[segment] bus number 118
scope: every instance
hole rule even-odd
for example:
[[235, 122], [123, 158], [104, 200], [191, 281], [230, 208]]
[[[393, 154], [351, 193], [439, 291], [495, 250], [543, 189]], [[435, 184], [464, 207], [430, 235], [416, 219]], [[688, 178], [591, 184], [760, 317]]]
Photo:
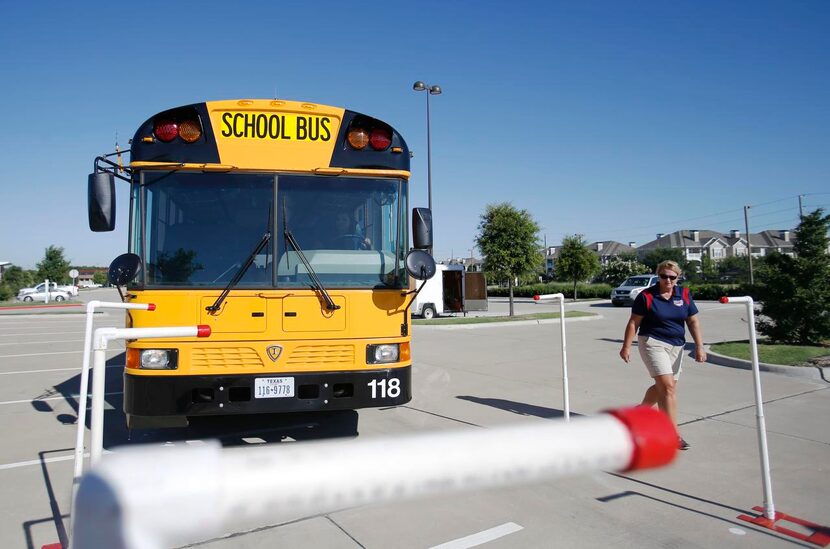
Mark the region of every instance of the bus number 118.
[[[400, 394], [401, 390], [400, 385], [400, 380], [396, 378], [376, 380], [374, 380], [368, 383], [368, 386], [371, 387], [371, 399], [380, 398], [397, 398]], [[380, 393], [378, 397], [378, 392]]]

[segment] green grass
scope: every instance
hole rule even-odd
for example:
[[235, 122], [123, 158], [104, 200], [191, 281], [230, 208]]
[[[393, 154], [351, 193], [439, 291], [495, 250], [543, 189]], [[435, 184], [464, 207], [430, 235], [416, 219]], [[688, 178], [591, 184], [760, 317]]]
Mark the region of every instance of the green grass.
[[[440, 325], [463, 324], [475, 324], [505, 322], [512, 322], [516, 321], [550, 319], [559, 318], [559, 312], [553, 313], [539, 313], [520, 315], [516, 315], [512, 317], [506, 316], [457, 317], [442, 317], [429, 320], [421, 319], [413, 319], [413, 324], [418, 325]], [[577, 311], [570, 311], [565, 314], [566, 318], [582, 317], [589, 316], [596, 316], [596, 314]]]
[[[764, 363], [784, 365], [804, 365], [810, 359], [821, 356], [830, 355], [830, 347], [818, 346], [779, 345], [767, 344], [758, 344], [759, 361]], [[723, 355], [746, 360], [752, 360], [749, 342], [731, 342], [712, 345], [711, 351]]]

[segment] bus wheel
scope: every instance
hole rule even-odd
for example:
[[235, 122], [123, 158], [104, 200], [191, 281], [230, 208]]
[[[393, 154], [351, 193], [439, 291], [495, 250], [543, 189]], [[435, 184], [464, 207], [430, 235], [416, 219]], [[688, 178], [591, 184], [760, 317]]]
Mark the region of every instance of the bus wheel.
[[435, 317], [436, 313], [434, 307], [431, 305], [426, 305], [422, 310], [422, 315], [424, 319], [431, 319]]

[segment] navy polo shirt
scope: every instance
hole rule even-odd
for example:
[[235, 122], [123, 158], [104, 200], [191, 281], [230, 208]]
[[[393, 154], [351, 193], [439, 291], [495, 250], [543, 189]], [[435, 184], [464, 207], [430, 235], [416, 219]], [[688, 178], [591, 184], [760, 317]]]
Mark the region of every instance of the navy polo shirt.
[[[688, 306], [682, 298], [682, 288], [678, 286], [675, 287], [674, 295], [668, 300], [660, 296], [659, 283], [644, 290], [636, 297], [632, 307], [632, 314], [643, 316], [639, 329], [638, 335], [651, 337], [674, 346], [681, 346], [685, 344], [685, 320], [699, 312], [690, 293]], [[645, 295], [647, 291], [653, 296], [651, 308], [648, 311]]]

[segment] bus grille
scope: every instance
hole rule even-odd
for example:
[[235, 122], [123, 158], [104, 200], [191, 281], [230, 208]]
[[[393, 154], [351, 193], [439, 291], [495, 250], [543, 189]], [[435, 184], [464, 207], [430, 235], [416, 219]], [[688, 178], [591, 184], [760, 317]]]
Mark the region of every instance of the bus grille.
[[328, 346], [300, 346], [296, 348], [287, 359], [286, 364], [290, 366], [313, 365], [354, 365], [354, 345], [330, 345]]
[[191, 362], [194, 367], [218, 369], [221, 368], [229, 368], [264, 367], [263, 362], [253, 348], [195, 348], [191, 354]]

